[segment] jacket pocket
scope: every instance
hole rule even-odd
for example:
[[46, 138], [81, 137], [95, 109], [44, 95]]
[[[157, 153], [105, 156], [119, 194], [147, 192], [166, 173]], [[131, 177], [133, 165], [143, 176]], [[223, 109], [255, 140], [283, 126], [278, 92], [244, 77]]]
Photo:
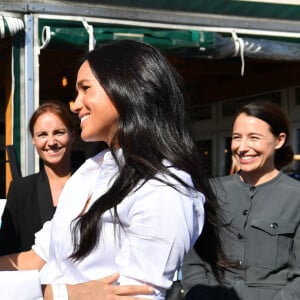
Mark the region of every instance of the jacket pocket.
[[279, 267], [289, 263], [292, 249], [292, 243], [297, 224], [284, 220], [267, 219], [253, 219], [251, 223], [251, 229], [249, 233], [249, 242], [246, 246], [249, 259], [249, 264], [269, 268]]
[[294, 234], [296, 227], [297, 223], [292, 223], [280, 220], [271, 220], [253, 219], [252, 222], [251, 226], [260, 230], [264, 231], [270, 235], [287, 235]]

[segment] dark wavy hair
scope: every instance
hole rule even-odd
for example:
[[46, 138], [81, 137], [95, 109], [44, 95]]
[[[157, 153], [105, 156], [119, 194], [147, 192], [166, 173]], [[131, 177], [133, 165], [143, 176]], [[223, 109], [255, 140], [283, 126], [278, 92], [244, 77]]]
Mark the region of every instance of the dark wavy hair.
[[[70, 257], [75, 260], [80, 260], [87, 256], [99, 242], [99, 235], [101, 231], [101, 217], [106, 210], [113, 209], [115, 221], [119, 222], [116, 210], [116, 206], [131, 192], [136, 188], [138, 182], [145, 182], [150, 179], [155, 178], [158, 173], [170, 175], [189, 189], [200, 191], [206, 196], [207, 218], [211, 223], [216, 223], [218, 218], [216, 213], [217, 201], [209, 185], [205, 170], [190, 131], [188, 119], [185, 110], [185, 102], [188, 98], [182, 78], [160, 51], [150, 45], [139, 42], [124, 40], [103, 45], [99, 48], [87, 54], [83, 61], [88, 61], [93, 73], [110, 98], [119, 113], [119, 128], [109, 147], [119, 166], [119, 174], [110, 189], [96, 201], [86, 213], [74, 220], [73, 233], [72, 231], [74, 249]], [[168, 160], [172, 165], [190, 174], [194, 186], [188, 186], [173, 174], [169, 170], [163, 163], [164, 158]], [[125, 163], [118, 163], [114, 147], [116, 141], [122, 149]], [[165, 184], [172, 185], [166, 181]]]
[[276, 137], [278, 137], [280, 133], [285, 133], [286, 137], [285, 142], [281, 148], [276, 149], [274, 162], [277, 169], [280, 169], [285, 166], [290, 164], [293, 160], [294, 153], [292, 147], [288, 143], [290, 134], [289, 129], [289, 121], [286, 115], [280, 107], [280, 106], [275, 103], [268, 101], [261, 100], [257, 100], [252, 102], [245, 105], [239, 109], [237, 116], [242, 113], [262, 120], [268, 124], [272, 133]]

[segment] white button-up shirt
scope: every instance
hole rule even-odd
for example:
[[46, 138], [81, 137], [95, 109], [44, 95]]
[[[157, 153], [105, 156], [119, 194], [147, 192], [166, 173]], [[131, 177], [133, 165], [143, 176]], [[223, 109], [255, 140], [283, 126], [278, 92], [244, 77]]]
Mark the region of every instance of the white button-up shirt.
[[[164, 299], [165, 290], [171, 285], [174, 273], [181, 262], [184, 255], [192, 246], [200, 234], [204, 223], [204, 196], [199, 192], [190, 192], [171, 177], [164, 176], [168, 181], [174, 183], [181, 192], [157, 180], [153, 179], [148, 181], [138, 189], [130, 193], [117, 207], [118, 215], [123, 228], [113, 223], [112, 212], [108, 211], [104, 213], [102, 221], [102, 229], [98, 245], [87, 257], [82, 260], [74, 262], [68, 258], [73, 249], [71, 234], [71, 223], [84, 209], [89, 198], [88, 208], [102, 195], [109, 189], [118, 171], [117, 165], [110, 152], [105, 150], [94, 157], [86, 161], [68, 181], [61, 195], [57, 209], [52, 221], [46, 222], [42, 229], [37, 233], [33, 250], [47, 262], [40, 272], [42, 283], [53, 283], [58, 282], [74, 284], [104, 277], [116, 272], [120, 273], [119, 284], [141, 284], [146, 283], [155, 287], [155, 299]], [[192, 185], [190, 176], [186, 173], [175, 168], [169, 169], [184, 181]]]

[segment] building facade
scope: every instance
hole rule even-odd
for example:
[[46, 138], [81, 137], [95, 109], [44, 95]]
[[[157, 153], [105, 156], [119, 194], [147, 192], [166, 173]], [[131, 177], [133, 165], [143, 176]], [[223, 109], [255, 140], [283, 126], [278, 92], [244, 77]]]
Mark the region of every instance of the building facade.
[[[145, 1], [129, 1], [113, 0], [109, 1], [25, 1], [21, 3], [0, 2], [0, 141], [1, 151], [0, 182], [0, 198], [4, 198], [12, 175], [5, 146], [14, 145], [22, 176], [39, 171], [40, 163], [33, 147], [27, 125], [31, 115], [41, 102], [52, 99], [68, 103], [74, 99], [76, 67], [81, 56], [101, 43], [112, 40], [123, 39], [132, 39], [144, 41], [160, 48], [184, 77], [191, 97], [187, 107], [193, 121], [194, 134], [199, 142], [199, 151], [204, 151], [211, 175], [216, 176], [228, 173], [231, 161], [230, 146], [230, 129], [235, 109], [241, 104], [255, 98], [266, 99], [277, 102], [287, 113], [291, 121], [291, 141], [296, 153], [300, 154], [300, 6], [292, 1], [266, 1], [230, 1], [220, 0], [217, 5], [214, 1]], [[74, 160], [81, 161], [96, 151], [99, 145], [93, 144], [84, 147], [79, 140], [74, 149]], [[299, 172], [298, 156], [296, 156], [290, 172]]]

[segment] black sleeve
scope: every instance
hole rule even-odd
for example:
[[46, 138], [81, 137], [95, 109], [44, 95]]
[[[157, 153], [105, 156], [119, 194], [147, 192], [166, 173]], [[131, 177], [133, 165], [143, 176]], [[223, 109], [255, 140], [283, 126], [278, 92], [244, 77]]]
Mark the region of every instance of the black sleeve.
[[[194, 248], [185, 256], [183, 263], [182, 272], [182, 282], [185, 295], [185, 300], [240, 300], [240, 298], [232, 287], [228, 287], [217, 283], [210, 280], [213, 276], [206, 264], [199, 256]], [[207, 246], [204, 243], [203, 247]]]
[[18, 223], [19, 219], [19, 215], [17, 201], [17, 188], [13, 180], [9, 188], [6, 205], [3, 212], [0, 233], [0, 255], [4, 255], [12, 253], [20, 252], [19, 224]]

